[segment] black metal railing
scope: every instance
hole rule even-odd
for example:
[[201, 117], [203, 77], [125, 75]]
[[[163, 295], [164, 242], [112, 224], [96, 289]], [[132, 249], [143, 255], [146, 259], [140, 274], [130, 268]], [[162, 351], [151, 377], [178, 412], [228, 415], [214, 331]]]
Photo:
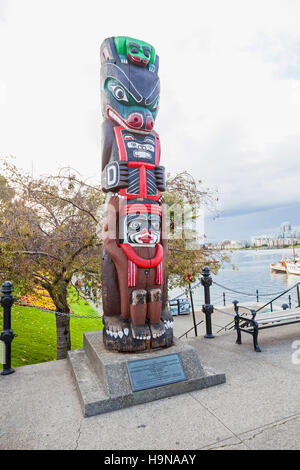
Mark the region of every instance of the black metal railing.
[[[243, 296], [256, 298], [256, 301], [259, 302], [260, 297], [269, 297], [278, 295], [283, 293], [283, 291], [272, 293], [263, 293], [258, 290], [260, 289], [256, 289], [254, 293], [245, 292], [230, 288], [219, 283], [213, 280], [213, 284], [221, 288], [236, 294], [243, 295]], [[223, 292], [223, 304], [225, 307], [226, 303], [226, 292]]]
[[[295, 289], [297, 302], [296, 308], [300, 307], [300, 281], [288, 289], [278, 292], [266, 293], [260, 292], [256, 289], [255, 293], [245, 292], [229, 288], [211, 279], [209, 268], [204, 267], [201, 280], [197, 283], [193, 285], [189, 284], [188, 289], [191, 301], [194, 326], [189, 329], [178, 338], [187, 337], [188, 333], [194, 330], [196, 336], [198, 336], [198, 332], [197, 328], [203, 321], [196, 323], [194, 308], [193, 291], [201, 284], [204, 288], [204, 303], [202, 306], [202, 311], [205, 315], [205, 321], [206, 331], [205, 338], [214, 338], [212, 331], [211, 315], [215, 311], [228, 315], [232, 317], [232, 321], [219, 329], [216, 333], [217, 334], [224, 330], [230, 330], [234, 328], [234, 314], [232, 313], [223, 311], [215, 306], [219, 302], [223, 302], [223, 305], [226, 306], [226, 296], [225, 292], [212, 303], [210, 289], [211, 285], [215, 285], [233, 293], [254, 298], [258, 304], [261, 297], [274, 297], [256, 309], [250, 309], [247, 307], [240, 305], [239, 308], [245, 310], [245, 313], [239, 314], [246, 317], [248, 310], [259, 312], [269, 306], [272, 313], [274, 309], [274, 303], [280, 298], [288, 294], [288, 301], [281, 306], [283, 309], [292, 308], [292, 296], [289, 294]], [[175, 299], [179, 298], [187, 293], [183, 293], [176, 296]], [[239, 301], [233, 300], [233, 304]]]
[[[263, 292], [262, 293], [259, 289], [255, 289], [255, 292], [246, 292], [230, 288], [219, 283], [212, 279], [212, 284], [224, 290], [223, 291], [222, 294], [218, 295], [218, 297], [214, 299], [214, 305], [221, 304], [226, 307], [226, 302], [232, 302], [232, 298], [228, 298], [228, 292], [245, 296], [246, 297], [256, 299], [256, 303], [260, 302], [261, 298], [270, 297], [268, 298], [283, 294], [287, 291], [281, 291], [269, 293]], [[182, 291], [182, 292], [171, 299], [170, 298], [170, 302], [178, 299], [182, 297], [186, 297], [187, 295], [186, 291]], [[202, 285], [202, 279], [194, 285], [189, 285], [192, 292], [198, 287]], [[227, 290], [227, 295], [226, 293]]]
[[189, 333], [193, 330], [195, 330], [195, 326], [197, 328], [198, 326], [204, 322], [204, 320], [199, 321], [196, 325], [195, 325], [188, 330], [178, 337], [178, 339], [180, 339], [185, 336], [187, 338], [188, 333]]
[[[273, 311], [273, 305], [275, 301], [284, 295], [296, 288], [297, 294], [297, 298], [298, 304], [296, 307], [296, 308], [300, 307], [300, 294], [299, 289], [300, 281], [293, 286], [285, 291], [262, 306], [258, 309], [255, 311], [257, 312], [270, 305], [271, 311]], [[291, 295], [289, 295], [288, 298], [289, 303], [289, 307], [290, 309], [292, 305], [291, 302]]]
[[79, 315], [71, 313], [65, 313], [50, 309], [30, 304], [27, 303], [17, 298], [12, 297], [13, 287], [11, 282], [7, 281], [2, 284], [1, 293], [2, 293], [1, 300], [1, 305], [3, 308], [3, 330], [0, 335], [0, 339], [3, 343], [3, 361], [1, 358], [2, 354], [0, 349], [0, 364], [3, 363], [3, 369], [0, 375], [9, 375], [16, 371], [11, 366], [11, 344], [14, 338], [18, 336], [18, 335], [14, 333], [11, 327], [11, 312], [13, 304], [23, 307], [27, 307], [61, 316], [67, 316], [71, 318], [88, 319], [97, 319], [101, 320], [101, 315]]
[[[300, 308], [300, 290], [299, 288], [300, 282], [299, 282], [294, 285], [288, 289], [282, 292], [271, 300], [266, 303], [257, 309], [253, 309], [257, 313], [262, 310], [269, 306], [270, 306], [270, 311], [273, 312], [274, 306], [274, 302], [288, 293], [295, 289], [297, 293], [297, 299], [298, 305], [296, 305], [296, 308]], [[233, 320], [216, 332], [219, 333], [224, 330], [230, 330], [234, 328], [235, 327], [234, 320], [233, 318]], [[291, 296], [289, 293], [288, 298], [288, 304], [282, 304], [282, 309], [292, 308], [292, 303]], [[250, 310], [246, 307], [241, 306], [238, 308], [243, 308], [247, 310]], [[233, 301], [233, 303], [237, 302], [238, 301]]]

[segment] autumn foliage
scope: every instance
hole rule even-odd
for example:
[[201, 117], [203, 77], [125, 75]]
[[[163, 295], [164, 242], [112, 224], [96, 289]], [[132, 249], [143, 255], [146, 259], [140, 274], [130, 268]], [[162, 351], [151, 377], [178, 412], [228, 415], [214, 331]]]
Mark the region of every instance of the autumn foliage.
[[35, 286], [30, 293], [24, 294], [19, 296], [18, 300], [21, 305], [23, 303], [32, 305], [32, 306], [46, 309], [50, 310], [55, 311], [56, 309], [55, 305], [49, 294], [44, 288], [37, 286]]
[[[28, 294], [40, 297], [40, 304], [54, 306], [58, 312], [70, 313], [67, 297], [67, 291], [74, 277], [79, 275], [98, 286], [101, 281], [101, 247], [97, 232], [99, 218], [96, 213], [104, 198], [100, 188], [91, 186], [75, 173], [67, 169], [54, 176], [47, 176], [34, 178], [9, 163], [4, 162], [4, 171], [0, 181], [0, 276], [1, 280], [11, 280], [21, 293], [24, 299], [30, 300]], [[57, 358], [64, 358], [71, 347], [69, 317], [56, 315], [57, 333]], [[49, 295], [41, 296], [41, 289]]]

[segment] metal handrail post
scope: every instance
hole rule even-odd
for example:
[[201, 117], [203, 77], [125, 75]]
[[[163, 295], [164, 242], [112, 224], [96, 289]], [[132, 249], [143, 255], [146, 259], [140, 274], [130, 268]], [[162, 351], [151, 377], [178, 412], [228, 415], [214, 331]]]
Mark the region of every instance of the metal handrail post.
[[11, 308], [15, 299], [12, 297], [13, 287], [11, 282], [3, 282], [1, 292], [2, 292], [1, 303], [4, 311], [3, 318], [3, 330], [0, 336], [0, 340], [4, 342], [4, 359], [3, 370], [0, 375], [7, 375], [11, 374], [16, 371], [11, 368], [11, 344], [15, 336], [16, 336], [11, 328]]
[[212, 331], [211, 315], [213, 312], [213, 305], [211, 305], [210, 294], [210, 287], [212, 284], [212, 279], [210, 275], [210, 271], [208, 267], [204, 267], [203, 271], [203, 275], [201, 279], [201, 284], [203, 285], [204, 289], [204, 300], [205, 304], [202, 306], [202, 310], [205, 315], [206, 323], [206, 334], [203, 336], [206, 338], [214, 338], [214, 334], [213, 336]]

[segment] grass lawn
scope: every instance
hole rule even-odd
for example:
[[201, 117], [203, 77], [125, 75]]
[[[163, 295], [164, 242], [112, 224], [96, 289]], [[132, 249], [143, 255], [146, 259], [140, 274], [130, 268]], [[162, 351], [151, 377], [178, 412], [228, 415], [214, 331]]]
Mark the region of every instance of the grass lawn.
[[[19, 334], [14, 339], [12, 343], [12, 367], [17, 367], [32, 364], [55, 360], [56, 358], [56, 327], [55, 316], [53, 313], [27, 307], [13, 306], [12, 311], [12, 328], [15, 334]], [[83, 332], [103, 329], [102, 321], [97, 319], [93, 319], [71, 318], [70, 323], [72, 349], [78, 349], [83, 348]], [[99, 314], [84, 300], [71, 295], [69, 298], [69, 304], [73, 313], [80, 315], [90, 315], [95, 316]], [[3, 311], [0, 307], [0, 333], [3, 328]]]

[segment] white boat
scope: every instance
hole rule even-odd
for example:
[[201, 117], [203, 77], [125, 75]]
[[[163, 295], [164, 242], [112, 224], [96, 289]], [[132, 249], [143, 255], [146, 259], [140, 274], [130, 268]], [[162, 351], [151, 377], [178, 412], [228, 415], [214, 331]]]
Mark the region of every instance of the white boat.
[[276, 264], [271, 263], [270, 268], [271, 272], [280, 273], [286, 273], [286, 268], [285, 261], [282, 260], [280, 263]]
[[288, 263], [292, 263], [292, 261], [288, 258], [282, 258], [282, 259], [279, 263], [275, 264], [274, 263], [270, 264], [270, 268], [271, 272], [276, 273], [287, 273], [286, 264]]
[[280, 273], [295, 274], [300, 275], [300, 258], [298, 252], [296, 256], [294, 244], [294, 238], [293, 240], [293, 262], [291, 259], [287, 258], [282, 258], [281, 262], [276, 264], [270, 264], [270, 271], [274, 273]]
[[288, 274], [299, 275], [300, 275], [300, 262], [298, 261], [294, 262], [286, 262], [286, 271]]

